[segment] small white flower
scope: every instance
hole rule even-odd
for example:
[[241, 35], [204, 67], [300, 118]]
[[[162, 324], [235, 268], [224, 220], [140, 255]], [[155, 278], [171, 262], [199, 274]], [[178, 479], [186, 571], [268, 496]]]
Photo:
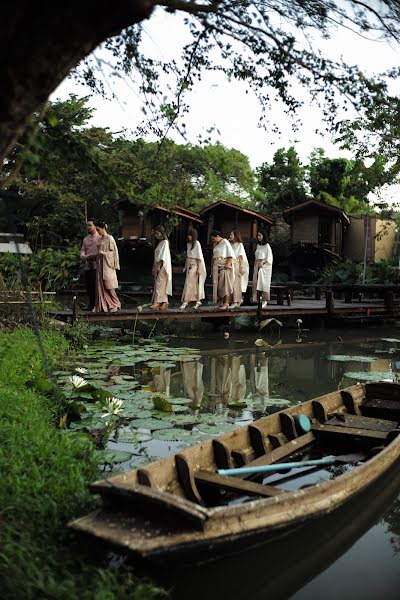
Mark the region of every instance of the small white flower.
[[72, 385], [75, 389], [78, 389], [88, 385], [88, 381], [81, 377], [76, 375], [69, 377], [69, 380]]
[[143, 308], [143, 306], [139, 305], [137, 307], [137, 312], [142, 312]]
[[75, 370], [75, 372], [83, 375], [86, 374], [88, 374], [89, 371], [85, 368], [81, 367], [76, 367]]
[[102, 419], [103, 418], [110, 416], [117, 415], [121, 412], [123, 404], [123, 401], [115, 397], [112, 397], [106, 404], [105, 408], [108, 412], [102, 415]]
[[303, 323], [302, 319], [298, 318], [300, 319], [296, 319], [298, 320], [296, 321], [298, 325], [302, 324]]

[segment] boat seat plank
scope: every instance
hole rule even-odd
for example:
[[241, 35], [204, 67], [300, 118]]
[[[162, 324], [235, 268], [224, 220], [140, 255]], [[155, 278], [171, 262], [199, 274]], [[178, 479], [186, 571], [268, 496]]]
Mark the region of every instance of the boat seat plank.
[[358, 388], [360, 389], [350, 391], [348, 390], [342, 390], [341, 393], [342, 399], [348, 413], [354, 415], [362, 415], [360, 406], [362, 402], [365, 398], [365, 393], [364, 388]]
[[175, 462], [178, 478], [185, 493], [186, 497], [191, 501], [199, 504], [203, 504], [203, 500], [197, 489], [193, 474], [193, 469], [186, 457], [183, 453], [179, 453], [175, 455]]
[[298, 434], [296, 428], [294, 417], [287, 413], [283, 412], [279, 414], [280, 419], [282, 431], [286, 438], [290, 440], [298, 437]]
[[246, 465], [256, 458], [256, 455], [253, 448], [248, 448], [243, 450], [232, 450], [232, 457], [237, 467], [245, 466]]
[[166, 492], [153, 489], [145, 485], [135, 484], [120, 482], [116, 486], [107, 480], [96, 483], [92, 490], [108, 500], [112, 504], [122, 502], [125, 509], [136, 509], [139, 503], [146, 507], [150, 505], [157, 507], [157, 510], [162, 509], [173, 512], [186, 520], [189, 520], [201, 528], [208, 517], [207, 509], [197, 505], [182, 497]]
[[268, 452], [268, 441], [262, 429], [258, 425], [254, 424], [250, 424], [248, 427], [249, 434], [252, 446], [255, 452], [258, 456], [262, 456]]
[[273, 448], [275, 449], [286, 445], [288, 441], [287, 437], [281, 432], [276, 432], [278, 433], [272, 433], [268, 434], [268, 439], [271, 443]]
[[[309, 432], [292, 440], [284, 445], [277, 448], [261, 456], [246, 464], [249, 467], [258, 466], [276, 463], [310, 444], [314, 442], [315, 438], [313, 432]], [[250, 477], [249, 475], [244, 477]]]
[[374, 411], [383, 413], [386, 412], [390, 414], [396, 415], [400, 415], [400, 401], [398, 400], [386, 398], [369, 398], [362, 403], [361, 408], [363, 414], [369, 413]]
[[372, 440], [386, 441], [389, 432], [363, 429], [352, 427], [346, 427], [326, 424], [315, 424], [312, 426], [312, 430], [318, 437], [327, 435], [330, 436], [345, 436], [361, 438], [365, 440]]
[[231, 449], [228, 444], [223, 441], [214, 438], [213, 442], [213, 446], [215, 461], [219, 468], [229, 469], [234, 467], [231, 454]]
[[194, 476], [197, 485], [203, 485], [215, 487], [226, 491], [243, 495], [269, 497], [276, 496], [283, 493], [284, 491], [274, 487], [231, 477], [205, 471], [197, 471]]
[[332, 425], [342, 427], [349, 427], [368, 430], [387, 432], [397, 428], [397, 422], [395, 421], [355, 415], [350, 415], [345, 413], [341, 413], [334, 416], [325, 423], [328, 425]]

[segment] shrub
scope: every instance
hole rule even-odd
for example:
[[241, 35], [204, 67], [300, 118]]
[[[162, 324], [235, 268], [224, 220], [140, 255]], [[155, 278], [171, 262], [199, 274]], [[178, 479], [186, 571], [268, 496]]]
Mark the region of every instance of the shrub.
[[[79, 273], [80, 263], [78, 248], [74, 247], [64, 250], [59, 250], [45, 249], [37, 251], [35, 254], [22, 256], [22, 261], [27, 277], [29, 286], [33, 290], [39, 290], [40, 284], [43, 291], [59, 291], [72, 285]], [[13, 288], [20, 285], [19, 263], [17, 255], [9, 253], [0, 256], [0, 270], [4, 279], [4, 287]]]

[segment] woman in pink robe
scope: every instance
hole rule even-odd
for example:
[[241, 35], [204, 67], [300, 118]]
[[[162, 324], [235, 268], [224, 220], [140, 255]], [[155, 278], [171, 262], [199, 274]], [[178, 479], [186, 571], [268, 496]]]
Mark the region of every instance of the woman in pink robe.
[[107, 224], [103, 222], [96, 222], [96, 228], [100, 236], [98, 247], [98, 255], [96, 261], [96, 303], [93, 312], [115, 312], [122, 307], [115, 290], [118, 286], [116, 271], [120, 269], [118, 249], [113, 236], [107, 234]]

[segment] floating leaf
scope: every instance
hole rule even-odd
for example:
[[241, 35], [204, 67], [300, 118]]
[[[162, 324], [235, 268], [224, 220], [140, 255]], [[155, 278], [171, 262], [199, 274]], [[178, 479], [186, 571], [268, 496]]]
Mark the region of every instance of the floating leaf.
[[234, 323], [241, 326], [249, 326], [252, 324], [252, 320], [249, 316], [245, 315], [240, 315], [242, 316], [239, 316], [234, 319]]
[[115, 464], [122, 463], [128, 461], [132, 457], [132, 453], [127, 451], [105, 449], [107, 450], [96, 451], [95, 453], [96, 461], [100, 464]]
[[191, 439], [191, 431], [186, 430], [177, 428], [173, 429], [166, 429], [162, 431], [157, 431], [154, 437], [158, 440], [167, 441], [180, 441], [186, 439]]
[[119, 430], [115, 438], [118, 442], [130, 443], [135, 445], [152, 440], [153, 436], [149, 434], [137, 431], [127, 428]]
[[397, 381], [395, 373], [390, 372], [368, 371], [363, 372], [345, 372], [344, 376], [352, 379], [368, 381]]
[[391, 343], [400, 343], [400, 339], [394, 338], [382, 338], [382, 342], [383, 341]]
[[377, 359], [375, 358], [377, 357], [373, 357], [354, 355], [329, 355], [328, 357], [327, 355], [327, 360], [338, 362], [346, 362], [351, 361], [356, 362], [369, 363]]
[[280, 321], [274, 318], [268, 318], [270, 319], [266, 319], [260, 322], [259, 328], [260, 330], [272, 323], [275, 323], [280, 327], [284, 326], [282, 325], [284, 324]]
[[234, 402], [228, 403], [228, 407], [232, 409], [242, 409], [247, 407], [247, 406], [246, 402], [236, 401], [238, 402]]
[[171, 403], [163, 396], [161, 395], [154, 395], [152, 399], [153, 403], [155, 409], [162, 412], [171, 412], [173, 411]]
[[255, 340], [254, 344], [259, 347], [263, 346], [267, 346], [268, 344], [261, 338], [259, 338]]
[[131, 427], [149, 430], [152, 431], [160, 429], [166, 429], [171, 427], [171, 423], [160, 419], [150, 418], [148, 419], [136, 419], [131, 422]]
[[150, 368], [162, 368], [160, 367], [168, 368], [172, 368], [176, 366], [176, 364], [171, 362], [151, 361], [147, 362], [147, 364]]
[[288, 406], [292, 404], [293, 403], [289, 400], [282, 398], [267, 398], [265, 401], [265, 405], [268, 406], [273, 406], [271, 405], [280, 406]]

